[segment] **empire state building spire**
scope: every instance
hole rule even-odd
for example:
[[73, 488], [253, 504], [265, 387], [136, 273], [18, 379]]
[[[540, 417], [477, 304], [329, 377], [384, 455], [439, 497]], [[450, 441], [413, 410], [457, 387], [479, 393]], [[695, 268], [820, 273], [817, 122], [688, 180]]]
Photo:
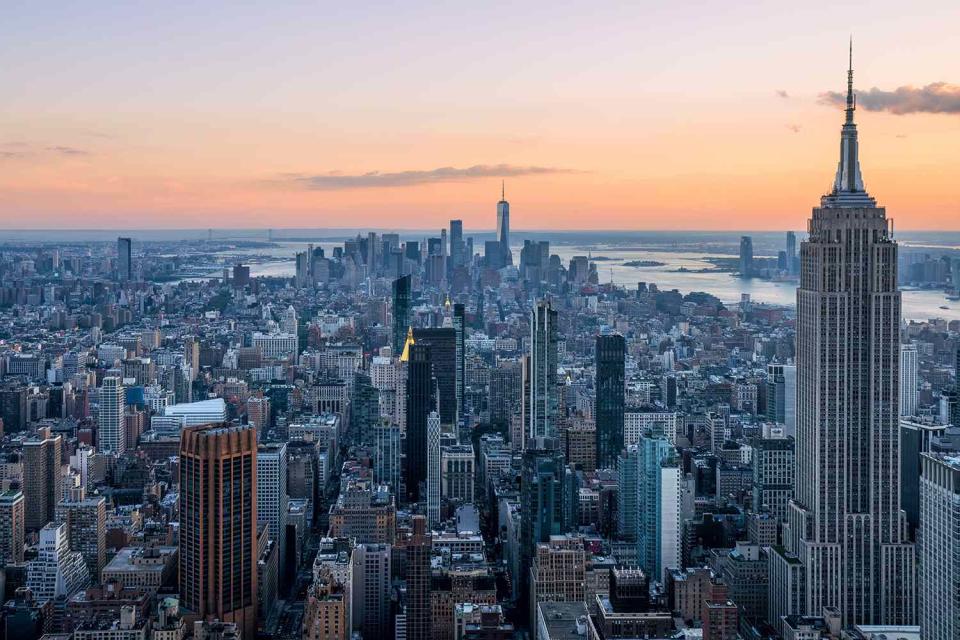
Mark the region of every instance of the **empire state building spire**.
[[851, 37], [849, 55], [845, 120], [841, 133], [840, 158], [832, 191], [829, 195], [823, 197], [822, 207], [851, 207], [876, 206], [875, 200], [868, 195], [864, 187], [859, 161], [858, 135], [854, 117], [856, 106], [856, 98], [853, 87], [852, 42]]

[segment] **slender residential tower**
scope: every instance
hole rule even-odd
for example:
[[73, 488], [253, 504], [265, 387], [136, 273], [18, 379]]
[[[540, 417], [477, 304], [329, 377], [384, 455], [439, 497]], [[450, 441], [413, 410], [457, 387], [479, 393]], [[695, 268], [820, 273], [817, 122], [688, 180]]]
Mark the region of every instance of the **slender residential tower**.
[[789, 508], [788, 543], [806, 568], [805, 613], [819, 616], [825, 606], [838, 608], [844, 624], [913, 624], [915, 617], [915, 550], [908, 540], [906, 518], [900, 504], [899, 445], [898, 429], [901, 296], [897, 286], [897, 249], [885, 212], [865, 190], [859, 166], [851, 55], [845, 120], [841, 136], [840, 160], [832, 192], [823, 196], [808, 225], [809, 239], [801, 245], [801, 280], [797, 295], [798, 404], [795, 497]]

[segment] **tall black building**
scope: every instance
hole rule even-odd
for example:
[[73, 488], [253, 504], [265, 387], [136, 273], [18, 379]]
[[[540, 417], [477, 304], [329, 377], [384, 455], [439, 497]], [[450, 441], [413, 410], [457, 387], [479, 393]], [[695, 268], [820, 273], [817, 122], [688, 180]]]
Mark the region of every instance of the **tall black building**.
[[393, 348], [394, 354], [399, 355], [402, 351], [406, 338], [409, 326], [409, 315], [411, 291], [411, 275], [404, 275], [393, 282]]
[[625, 339], [619, 335], [598, 335], [596, 341], [596, 434], [597, 464], [598, 468], [615, 468], [617, 458], [624, 446], [625, 366]]
[[429, 345], [416, 342], [409, 346], [406, 397], [406, 438], [404, 472], [408, 502], [417, 502], [420, 498], [420, 488], [427, 476], [427, 416], [436, 408], [435, 383], [431, 353], [432, 349]]
[[455, 424], [457, 413], [457, 343], [456, 330], [451, 326], [441, 328], [413, 328], [413, 336], [415, 344], [429, 346], [430, 360], [433, 366], [433, 374], [436, 379], [438, 391], [437, 401], [439, 405], [438, 413], [443, 424], [451, 425]]
[[536, 438], [523, 453], [521, 477], [521, 511], [520, 552], [520, 585], [517, 593], [520, 601], [519, 611], [529, 611], [529, 574], [538, 543], [549, 542], [551, 535], [559, 535], [566, 532], [565, 467], [564, 457], [555, 438]]

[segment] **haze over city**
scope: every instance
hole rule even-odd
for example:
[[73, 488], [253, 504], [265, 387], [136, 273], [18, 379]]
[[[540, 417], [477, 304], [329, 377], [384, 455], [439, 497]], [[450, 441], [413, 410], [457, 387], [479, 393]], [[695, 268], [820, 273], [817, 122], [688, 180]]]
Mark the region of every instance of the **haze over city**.
[[0, 26], [0, 84], [6, 90], [0, 110], [0, 220], [9, 228], [367, 227], [425, 229], [459, 216], [468, 229], [491, 229], [488, 213], [505, 178], [517, 229], [800, 229], [817, 195], [828, 191], [836, 165], [836, 136], [843, 91], [847, 39], [853, 33], [864, 143], [861, 154], [868, 185], [895, 214], [898, 230], [958, 229], [960, 198], [955, 187], [960, 131], [958, 4], [939, 0], [906, 15], [901, 3], [671, 3], [469, 3], [393, 5], [217, 2], [27, 3], [6, 6]]

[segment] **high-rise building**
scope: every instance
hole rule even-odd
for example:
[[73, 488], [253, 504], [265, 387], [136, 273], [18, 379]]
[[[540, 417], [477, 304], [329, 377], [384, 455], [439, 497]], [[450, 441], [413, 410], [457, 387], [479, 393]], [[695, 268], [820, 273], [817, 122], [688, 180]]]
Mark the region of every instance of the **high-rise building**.
[[98, 433], [97, 444], [100, 452], [121, 455], [126, 451], [124, 420], [125, 404], [125, 390], [119, 377], [108, 376], [103, 378], [102, 385], [98, 392]]
[[392, 633], [391, 606], [391, 546], [386, 544], [360, 544], [351, 553], [352, 575], [351, 601], [352, 607], [351, 617], [354, 631], [359, 631], [364, 638], [388, 639]]
[[405, 343], [410, 323], [409, 317], [412, 279], [410, 275], [405, 275], [393, 281], [392, 289], [393, 297], [393, 307], [392, 311], [393, 323], [393, 350], [395, 355], [399, 355]]
[[61, 498], [61, 436], [50, 434], [49, 429], [39, 429], [37, 435], [23, 442], [23, 484], [24, 506], [26, 515], [25, 524], [27, 530], [36, 531], [54, 519], [56, 506]]
[[529, 381], [530, 380], [529, 422], [528, 439], [557, 437], [556, 424], [558, 405], [557, 371], [558, 363], [558, 346], [559, 336], [557, 324], [557, 313], [549, 301], [539, 301], [531, 313]]
[[637, 466], [637, 497], [636, 501], [637, 523], [637, 554], [638, 564], [651, 579], [665, 582], [667, 569], [680, 566], [681, 541], [681, 525], [680, 518], [682, 473], [672, 444], [662, 437], [642, 437], [638, 446], [639, 456]]
[[257, 516], [259, 521], [268, 523], [268, 537], [277, 544], [279, 562], [279, 578], [282, 592], [287, 582], [287, 525], [289, 506], [288, 481], [288, 451], [286, 443], [271, 442], [258, 445], [256, 460], [257, 473], [256, 482]]
[[613, 468], [624, 445], [625, 375], [625, 341], [622, 335], [598, 335], [596, 339], [596, 393], [595, 402], [596, 442], [596, 463], [598, 468], [604, 469]]
[[420, 485], [427, 480], [427, 422], [429, 414], [436, 410], [435, 389], [436, 383], [434, 379], [430, 346], [414, 343], [404, 349], [407, 356], [406, 421], [406, 452], [403, 479], [406, 485], [407, 500], [415, 502], [421, 499]]
[[474, 501], [475, 458], [472, 444], [444, 446], [441, 451], [441, 496], [450, 501], [466, 503]]
[[766, 385], [766, 414], [768, 419], [784, 426], [786, 435], [794, 436], [796, 432], [796, 403], [797, 399], [796, 366], [776, 363], [768, 365], [768, 373]]
[[90, 576], [96, 581], [99, 580], [100, 573], [106, 564], [106, 499], [101, 496], [87, 496], [83, 487], [70, 489], [68, 494], [56, 507], [56, 522], [66, 524], [70, 550], [81, 552]]
[[52, 601], [58, 598], [69, 598], [89, 583], [90, 577], [81, 552], [70, 549], [67, 526], [50, 522], [40, 530], [37, 558], [28, 563], [27, 570], [26, 585], [31, 591], [37, 602]]
[[406, 621], [406, 640], [431, 640], [432, 613], [431, 606], [431, 581], [432, 573], [431, 566], [432, 544], [425, 516], [415, 514], [412, 518], [412, 535], [406, 547], [407, 553], [407, 573], [406, 578], [407, 586]]
[[838, 608], [843, 624], [910, 624], [914, 618], [914, 548], [906, 536], [906, 519], [900, 503], [899, 444], [899, 376], [901, 296], [897, 286], [897, 249], [883, 208], [865, 191], [859, 165], [852, 68], [851, 64], [838, 170], [832, 192], [823, 196], [809, 223], [809, 239], [801, 244], [801, 280], [797, 295], [798, 410], [795, 497], [789, 509], [791, 544], [806, 568], [806, 614], [817, 615], [826, 607]]
[[786, 236], [786, 252], [787, 270], [789, 274], [796, 274], [796, 252], [797, 242], [796, 233], [793, 231], [787, 231]]
[[124, 282], [133, 281], [132, 240], [128, 237], [119, 237], [117, 241], [118, 262], [117, 263], [117, 276], [119, 281]]
[[900, 374], [899, 378], [900, 400], [900, 415], [907, 417], [916, 415], [918, 400], [918, 383], [917, 379], [918, 365], [918, 351], [915, 344], [900, 344]]
[[753, 274], [753, 246], [752, 237], [748, 236], [742, 236], [740, 242], [739, 265], [740, 275], [747, 278]]
[[234, 623], [241, 629], [243, 638], [253, 638], [256, 631], [257, 591], [257, 454], [256, 431], [251, 427], [217, 423], [184, 428], [181, 436], [179, 461], [180, 469], [180, 533], [179, 576], [181, 605], [200, 618], [215, 617], [223, 622]]
[[413, 341], [419, 345], [429, 347], [433, 374], [437, 387], [437, 408], [442, 424], [447, 425], [454, 425], [457, 417], [457, 338], [455, 328], [451, 327], [442, 327], [438, 328], [413, 328]]
[[497, 204], [497, 222], [496, 239], [499, 244], [501, 254], [502, 264], [508, 265], [513, 264], [512, 257], [512, 252], [510, 248], [510, 211], [509, 204], [505, 199], [505, 189], [502, 184], [502, 192], [500, 201]]
[[956, 640], [960, 635], [960, 457], [941, 454], [922, 454], [920, 489], [920, 529], [918, 539], [918, 580], [919, 622], [924, 640]]
[[541, 439], [530, 441], [523, 454], [521, 476], [521, 517], [520, 538], [520, 575], [517, 581], [520, 586], [517, 592], [523, 597], [529, 595], [529, 574], [538, 544], [548, 542], [551, 536], [564, 533], [566, 529], [565, 474], [564, 460], [555, 440]]
[[452, 324], [455, 332], [456, 348], [456, 359], [455, 366], [456, 370], [455, 383], [456, 407], [456, 418], [457, 424], [464, 416], [465, 408], [464, 404], [465, 394], [465, 358], [466, 354], [465, 345], [465, 306], [461, 303], [454, 303], [453, 308]]
[[618, 490], [617, 494], [618, 504], [618, 523], [617, 532], [620, 539], [635, 542], [637, 533], [637, 496], [638, 468], [640, 452], [639, 446], [635, 444], [625, 446], [625, 450], [619, 455], [617, 468], [618, 474]]
[[757, 512], [770, 512], [778, 522], [785, 522], [789, 502], [793, 495], [793, 485], [796, 467], [795, 460], [795, 440], [778, 429], [771, 429], [765, 424], [763, 435], [752, 442], [753, 486], [753, 509]]
[[20, 563], [24, 562], [25, 523], [24, 498], [21, 491], [10, 489], [0, 493], [0, 567], [13, 563]]
[[449, 237], [450, 249], [449, 253], [450, 257], [450, 263], [454, 269], [466, 263], [466, 247], [463, 241], [463, 220], [455, 219], [450, 221], [450, 228]]
[[426, 480], [427, 500], [427, 514], [428, 524], [432, 527], [440, 523], [441, 471], [441, 448], [440, 443], [441, 427], [440, 416], [436, 411], [432, 411], [427, 418], [427, 476]]
[[531, 606], [530, 611], [532, 626], [536, 618], [537, 606], [542, 602], [583, 602], [585, 597], [586, 558], [582, 539], [578, 537], [556, 535], [550, 537], [548, 542], [538, 544], [530, 571]]

